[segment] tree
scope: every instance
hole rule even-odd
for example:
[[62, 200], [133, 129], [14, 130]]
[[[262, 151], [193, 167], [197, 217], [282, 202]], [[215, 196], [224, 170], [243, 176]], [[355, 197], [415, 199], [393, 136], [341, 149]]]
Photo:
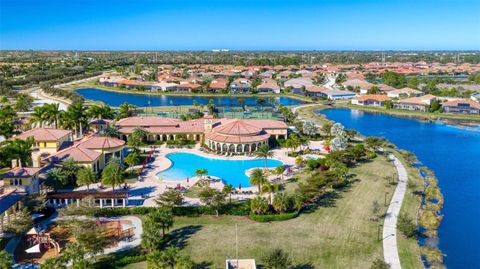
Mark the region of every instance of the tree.
[[411, 237], [415, 237], [417, 234], [417, 227], [412, 219], [405, 214], [402, 214], [398, 216], [397, 226], [400, 231], [405, 236], [411, 238]]
[[67, 268], [65, 260], [62, 256], [58, 257], [47, 258], [43, 264], [41, 266], [42, 269], [65, 269]]
[[262, 258], [263, 264], [265, 269], [288, 269], [292, 267], [292, 261], [287, 252], [279, 248], [276, 248], [271, 250], [264, 254]]
[[34, 107], [33, 111], [30, 115], [30, 119], [29, 120], [30, 124], [38, 124], [38, 125], [40, 128], [44, 126], [43, 125], [47, 120], [46, 113], [46, 109], [48, 109], [44, 106], [37, 106], [39, 107]]
[[147, 268], [152, 269], [193, 269], [195, 264], [189, 256], [183, 256], [179, 255], [179, 249], [174, 247], [170, 247], [163, 250], [157, 250], [151, 253], [147, 257]]
[[4, 250], [0, 250], [0, 269], [8, 269], [12, 268], [14, 263], [13, 256], [8, 253], [8, 252]]
[[171, 207], [180, 206], [184, 203], [184, 199], [183, 194], [179, 191], [175, 189], [170, 189], [159, 195], [157, 200], [156, 201], [157, 204], [161, 206], [166, 206]]
[[391, 267], [390, 265], [383, 260], [379, 258], [378, 258], [374, 260], [370, 268], [371, 269], [390, 269]]
[[88, 111], [88, 115], [91, 117], [98, 119], [113, 119], [114, 115], [113, 111], [110, 106], [106, 105], [93, 105], [89, 107]]
[[120, 134], [121, 135], [118, 129], [114, 126], [109, 126], [103, 131], [102, 135], [108, 137], [120, 138]]
[[372, 203], [372, 207], [371, 208], [373, 215], [374, 213], [375, 218], [378, 213], [379, 213], [381, 208], [380, 209], [380, 205], [378, 201], [376, 200], [375, 199]]
[[33, 225], [33, 221], [31, 217], [31, 213], [29, 212], [27, 208], [25, 208], [18, 212], [17, 211], [16, 217], [11, 223], [7, 225], [5, 231], [6, 229], [7, 233], [11, 233], [17, 235], [21, 235], [27, 232]]
[[14, 124], [16, 119], [16, 113], [15, 111], [10, 104], [6, 103], [8, 104], [2, 104], [2, 109], [0, 109], [0, 134], [4, 136], [6, 137], [4, 138], [10, 138], [13, 134], [15, 128]]
[[64, 171], [68, 178], [69, 184], [73, 183], [75, 177], [79, 169], [81, 168], [79, 164], [72, 158], [68, 158], [62, 161], [62, 170]]
[[318, 129], [314, 122], [308, 121], [307, 121], [303, 123], [303, 128], [302, 126], [303, 132], [304, 134], [310, 137], [315, 137], [318, 131]]
[[28, 211], [33, 213], [37, 212], [41, 212], [43, 210], [47, 207], [47, 203], [46, 194], [45, 192], [41, 192], [36, 194], [31, 194], [27, 196], [23, 199], [23, 206], [28, 209]]
[[126, 182], [122, 171], [121, 165], [118, 162], [114, 161], [110, 161], [110, 163], [103, 169], [102, 174], [102, 183], [107, 185], [111, 185], [113, 189], [114, 189], [116, 185], [120, 185]]
[[83, 136], [83, 126], [86, 126], [88, 122], [87, 119], [86, 109], [84, 105], [81, 103], [74, 103], [69, 106], [68, 106], [67, 110], [64, 114], [64, 119], [62, 123], [62, 127], [69, 129], [74, 129], [75, 133], [75, 135], [78, 135]]
[[282, 192], [283, 193], [279, 193], [274, 196], [272, 205], [276, 212], [282, 213], [286, 212], [289, 208], [290, 199], [289, 198], [286, 194]]
[[196, 169], [195, 172], [195, 176], [202, 178], [204, 178], [202, 177], [208, 174], [208, 170], [206, 169]]
[[275, 174], [282, 177], [282, 182], [284, 179], [284, 173], [286, 169], [285, 169], [284, 165], [280, 165], [276, 167], [275, 170]]
[[321, 129], [323, 133], [329, 137], [331, 137], [331, 129], [333, 125], [330, 121], [328, 121], [323, 124]]
[[261, 186], [267, 182], [267, 180], [262, 170], [258, 168], [256, 168], [252, 170], [250, 176], [250, 184], [258, 187], [258, 191], [260, 192], [261, 190]]
[[15, 105], [14, 107], [16, 111], [19, 111], [24, 112], [29, 111], [32, 105], [33, 99], [32, 97], [26, 94], [20, 94], [16, 99]]
[[143, 145], [142, 138], [134, 134], [128, 136], [127, 143], [128, 146], [134, 149], [134, 151], [138, 152], [138, 148]]
[[54, 124], [54, 128], [58, 128], [61, 115], [62, 115], [62, 111], [59, 108], [59, 104], [57, 103], [53, 103], [51, 104], [44, 104], [45, 109], [44, 112], [44, 116], [49, 125]]
[[68, 182], [68, 176], [65, 171], [61, 168], [53, 168], [47, 171], [47, 177], [44, 183], [45, 185], [54, 189], [59, 189], [64, 187], [67, 186]]
[[264, 169], [267, 169], [267, 162], [268, 158], [272, 158], [274, 155], [274, 154], [270, 149], [268, 145], [263, 145], [259, 147], [255, 153], [256, 158], [263, 159], [264, 159]]
[[33, 138], [34, 137], [30, 137], [25, 140], [19, 139], [10, 140], [6, 142], [6, 146], [4, 149], [10, 161], [13, 159], [17, 159], [22, 165], [23, 166], [30, 166], [32, 163], [31, 155], [32, 151], [32, 146], [33, 146], [35, 142]]
[[173, 214], [170, 208], [166, 207], [162, 207], [154, 210], [149, 213], [145, 218], [143, 227], [144, 231], [142, 238], [142, 246], [148, 250], [152, 251], [160, 247], [166, 230], [170, 229], [173, 225]]
[[134, 152], [131, 152], [126, 156], [124, 160], [128, 165], [130, 167], [134, 166], [140, 163], [140, 154], [136, 151], [132, 151]]
[[215, 189], [207, 186], [203, 188], [199, 195], [201, 202], [205, 204], [215, 210], [217, 216], [219, 215], [219, 211], [222, 207], [225, 202], [225, 194], [222, 192], [218, 191]]
[[135, 107], [135, 106], [129, 104], [125, 102], [119, 107], [119, 112], [117, 116], [117, 120], [124, 118], [125, 118], [129, 117], [133, 115], [133, 111]]
[[267, 199], [263, 197], [259, 196], [254, 197], [256, 198], [251, 199], [250, 204], [251, 211], [259, 215], [267, 213], [269, 208]]
[[86, 185], [87, 187], [87, 191], [89, 191], [89, 185], [92, 184], [96, 183], [98, 181], [98, 177], [96, 173], [90, 168], [82, 168], [78, 170], [77, 175], [77, 184], [82, 185]]
[[222, 191], [224, 194], [229, 196], [229, 203], [231, 203], [231, 194], [234, 189], [234, 188], [231, 184], [227, 184], [223, 187]]

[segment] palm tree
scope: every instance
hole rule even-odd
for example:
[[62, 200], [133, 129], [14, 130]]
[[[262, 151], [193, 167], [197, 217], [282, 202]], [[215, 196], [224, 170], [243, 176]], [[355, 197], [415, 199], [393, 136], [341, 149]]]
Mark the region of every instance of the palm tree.
[[12, 267], [14, 263], [13, 256], [8, 253], [8, 252], [4, 250], [0, 250], [0, 269], [8, 269], [12, 268]]
[[102, 172], [102, 183], [107, 185], [111, 185], [113, 189], [114, 189], [116, 185], [120, 185], [126, 182], [120, 165], [119, 163], [112, 161], [106, 166]]
[[45, 116], [46, 108], [45, 106], [39, 106], [34, 108], [32, 113], [30, 115], [30, 121], [29, 119], [30, 124], [36, 124], [38, 123], [40, 128], [42, 128], [44, 123], [47, 121], [46, 114]]
[[112, 119], [114, 115], [113, 111], [110, 106], [104, 105], [93, 105], [89, 107], [88, 111], [88, 115], [91, 117], [98, 119]]
[[223, 190], [222, 190], [225, 195], [229, 195], [229, 203], [231, 203], [231, 193], [234, 189], [232, 185], [230, 184], [226, 184], [228, 185], [224, 185]]
[[59, 110], [59, 104], [57, 103], [53, 103], [51, 104], [45, 104], [44, 106], [45, 108], [44, 115], [47, 121], [51, 126], [52, 122], [54, 124], [54, 128], [57, 128], [58, 126], [59, 121], [63, 111]]
[[87, 187], [87, 191], [89, 191], [89, 185], [97, 182], [98, 178], [97, 174], [90, 168], [82, 168], [78, 170], [77, 175], [77, 184], [82, 185], [86, 185]]
[[[69, 106], [65, 114], [65, 119], [63, 123], [63, 127], [65, 128], [74, 129], [76, 135], [79, 133], [81, 137], [82, 135], [83, 137], [83, 125], [87, 125], [87, 119], [84, 105], [80, 103], [76, 103]], [[78, 133], [77, 130], [79, 131]]]
[[6, 155], [10, 157], [12, 159], [17, 159], [22, 165], [23, 166], [28, 166], [32, 164], [31, 154], [32, 152], [32, 146], [34, 145], [34, 141], [33, 137], [30, 137], [25, 140], [19, 139], [9, 140], [6, 145]]
[[72, 182], [77, 172], [80, 168], [80, 166], [75, 160], [71, 158], [68, 158], [63, 161], [62, 162], [62, 169], [68, 177], [69, 181]]
[[268, 210], [268, 202], [265, 198], [260, 196], [256, 196], [255, 198], [251, 199], [250, 203], [251, 209], [251, 211], [258, 215], [265, 214]]
[[208, 173], [207, 169], [197, 169], [195, 170], [195, 174], [197, 177], [204, 178], [202, 177], [208, 174]]
[[273, 200], [272, 204], [276, 212], [283, 213], [287, 211], [289, 206], [289, 198], [284, 192], [276, 194]]
[[263, 158], [264, 160], [264, 169], [267, 169], [267, 160], [268, 158], [272, 158], [274, 155], [274, 153], [270, 150], [268, 145], [263, 145], [259, 147], [258, 148], [256, 152], [255, 151], [256, 158]]
[[261, 186], [267, 182], [266, 178], [264, 175], [263, 171], [261, 169], [255, 168], [257, 169], [253, 169], [250, 175], [250, 184], [257, 186], [258, 186], [258, 191], [261, 192]]
[[285, 171], [286, 170], [284, 166], [282, 165], [280, 165], [276, 167], [275, 170], [275, 174], [280, 176], [282, 177], [282, 181], [284, 180], [284, 176], [283, 174]]
[[119, 107], [119, 112], [117, 116], [117, 120], [120, 119], [132, 116], [133, 110], [136, 107], [125, 102]]

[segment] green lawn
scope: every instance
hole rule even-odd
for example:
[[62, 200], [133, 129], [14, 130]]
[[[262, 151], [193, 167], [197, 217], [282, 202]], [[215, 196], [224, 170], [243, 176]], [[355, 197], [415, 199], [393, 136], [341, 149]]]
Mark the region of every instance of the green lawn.
[[[382, 222], [381, 218], [375, 219], [371, 210], [372, 203], [376, 199], [382, 206], [382, 211], [387, 210], [383, 205], [386, 190], [391, 195], [394, 186], [388, 184], [384, 177], [391, 177], [394, 170], [393, 166], [382, 155], [374, 161], [352, 169], [352, 173], [359, 179], [351, 188], [333, 193], [329, 199], [325, 199], [319, 207], [311, 212], [301, 214], [298, 218], [287, 221], [267, 223], [257, 223], [245, 217], [226, 216], [218, 217], [211, 216], [193, 217], [177, 217], [171, 233], [174, 238], [171, 245], [180, 247], [184, 253], [190, 255], [196, 262], [216, 268], [223, 267], [226, 257], [233, 257], [235, 253], [235, 225], [238, 225], [239, 241], [239, 257], [244, 258], [253, 258], [260, 260], [262, 253], [266, 250], [279, 246], [289, 252], [296, 265], [310, 265], [316, 268], [368, 268], [374, 259], [382, 256], [382, 249], [381, 242], [377, 241], [377, 232], [378, 224]], [[141, 268], [141, 264], [137, 264], [135, 268]]]

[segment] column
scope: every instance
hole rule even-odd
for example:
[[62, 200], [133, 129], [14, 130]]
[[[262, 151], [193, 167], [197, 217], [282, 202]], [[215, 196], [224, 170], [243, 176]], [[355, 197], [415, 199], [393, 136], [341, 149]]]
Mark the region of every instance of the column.
[[51, 199], [53, 200], [53, 204], [55, 208], [57, 205], [57, 199], [55, 198]]
[[69, 205], [68, 200], [68, 199], [64, 199], [66, 207], [68, 207], [68, 203]]
[[100, 198], [99, 201], [100, 199], [100, 208], [103, 208], [103, 199]]
[[114, 207], [115, 202], [114, 198], [111, 198], [111, 207]]
[[80, 199], [76, 199], [77, 208], [78, 207], [80, 206]]
[[124, 207], [126, 206], [126, 200], [124, 197], [122, 200], [123, 205], [122, 203], [123, 208]]

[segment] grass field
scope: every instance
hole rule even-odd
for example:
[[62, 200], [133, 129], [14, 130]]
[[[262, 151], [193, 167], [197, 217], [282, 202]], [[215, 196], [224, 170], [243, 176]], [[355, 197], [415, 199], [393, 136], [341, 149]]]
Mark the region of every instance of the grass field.
[[[378, 226], [383, 222], [382, 214], [387, 210], [384, 201], [386, 191], [388, 201], [395, 187], [384, 178], [392, 176], [394, 169], [391, 163], [384, 156], [380, 156], [372, 162], [366, 163], [350, 170], [358, 180], [350, 188], [340, 191], [334, 192], [315, 209], [310, 212], [301, 214], [298, 218], [287, 221], [267, 223], [254, 222], [246, 217], [224, 216], [181, 217], [175, 218], [174, 226], [171, 232], [173, 239], [170, 245], [180, 247], [183, 253], [190, 255], [196, 262], [212, 268], [222, 268], [226, 258], [235, 256], [235, 226], [238, 225], [239, 245], [239, 258], [254, 258], [260, 261], [262, 255], [265, 251], [276, 247], [280, 247], [289, 252], [298, 268], [369, 268], [373, 260], [382, 256], [382, 244], [377, 239]], [[378, 216], [374, 216], [371, 209], [373, 201], [377, 201], [381, 206], [381, 212]], [[140, 268], [146, 264], [141, 263], [132, 268]]]

